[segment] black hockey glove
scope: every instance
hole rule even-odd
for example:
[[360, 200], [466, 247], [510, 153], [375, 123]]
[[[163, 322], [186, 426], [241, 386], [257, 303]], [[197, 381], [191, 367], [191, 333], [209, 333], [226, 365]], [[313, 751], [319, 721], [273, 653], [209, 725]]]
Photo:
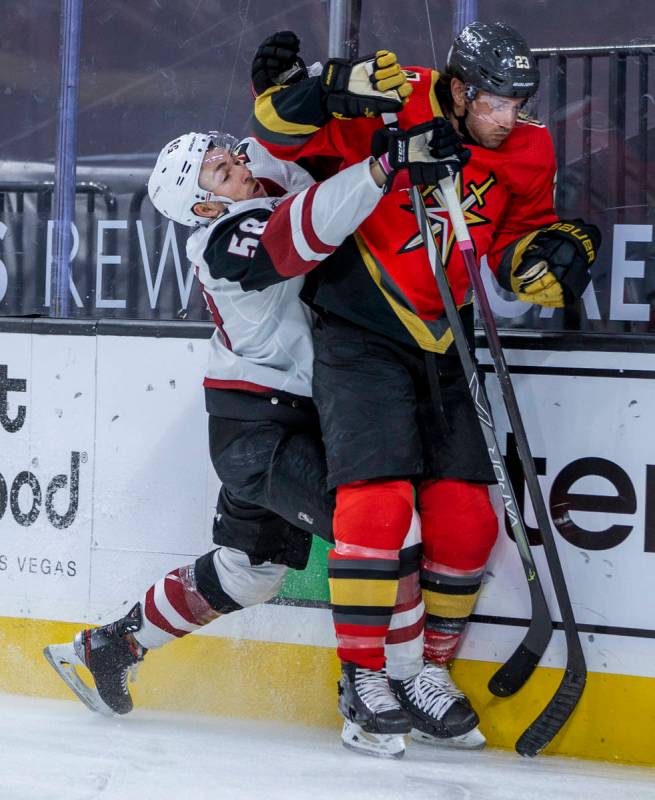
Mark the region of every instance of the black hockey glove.
[[280, 31], [265, 39], [258, 47], [253, 60], [251, 70], [251, 78], [254, 95], [259, 95], [272, 86], [295, 83], [308, 77], [307, 69], [303, 61], [299, 56], [300, 41], [296, 34], [291, 31]]
[[342, 59], [331, 59], [325, 64], [321, 76], [321, 86], [323, 91], [325, 108], [328, 113], [339, 118], [373, 117], [386, 113], [398, 113], [413, 90], [397, 61], [395, 54], [385, 50], [379, 50], [374, 54], [352, 62]]
[[407, 189], [414, 185], [434, 186], [443, 178], [456, 173], [470, 159], [470, 151], [462, 147], [460, 140], [450, 123], [441, 118], [436, 118], [430, 122], [415, 126], [406, 131], [395, 129], [382, 128], [375, 132], [371, 144], [371, 150], [387, 177], [384, 192]]
[[429, 148], [431, 156], [443, 165], [441, 179], [459, 171], [469, 162], [471, 155], [471, 151], [463, 146], [462, 140], [450, 122], [443, 117], [434, 117], [431, 123], [432, 134], [429, 144]]
[[512, 254], [504, 254], [499, 273], [500, 282], [515, 293], [518, 299], [544, 306], [560, 308], [580, 298], [590, 281], [590, 268], [596, 259], [601, 240], [601, 233], [597, 226], [589, 224], [578, 218], [571, 220], [560, 220], [538, 232], [524, 248], [519, 241]]

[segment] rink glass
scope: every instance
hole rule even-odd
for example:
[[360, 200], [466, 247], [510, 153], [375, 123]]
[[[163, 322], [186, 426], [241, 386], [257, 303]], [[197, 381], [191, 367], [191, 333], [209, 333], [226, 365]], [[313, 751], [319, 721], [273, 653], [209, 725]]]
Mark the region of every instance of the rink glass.
[[[209, 320], [183, 255], [187, 230], [164, 222], [153, 211], [144, 191], [147, 176], [161, 145], [185, 130], [223, 130], [241, 137], [249, 132], [252, 104], [249, 86], [250, 61], [257, 44], [274, 30], [293, 29], [299, 34], [306, 62], [327, 58], [329, 3], [313, 0], [272, 4], [263, 0], [235, 0], [215, 2], [145, 0], [137, 6], [83, 3], [78, 131], [76, 229], [73, 277], [77, 293], [69, 312], [72, 317], [168, 320]], [[558, 159], [557, 205], [562, 217], [583, 217], [602, 227], [603, 244], [585, 300], [568, 309], [551, 312], [519, 304], [488, 281], [501, 327], [618, 333], [647, 333], [655, 326], [655, 283], [653, 229], [654, 94], [655, 28], [650, 0], [636, 0], [628, 6], [615, 0], [571, 4], [568, 0], [542, 0], [522, 6], [507, 0], [405, 1], [402, 15], [390, 0], [362, 0], [360, 16], [355, 2], [347, 41], [351, 52], [367, 53], [384, 46], [395, 51], [403, 64], [443, 65], [455, 28], [472, 15], [485, 21], [508, 20], [536, 50], [542, 79], [534, 111], [552, 132]], [[47, 275], [59, 88], [59, 1], [6, 0], [1, 53], [6, 78], [3, 93], [0, 228], [0, 315], [48, 314]]]

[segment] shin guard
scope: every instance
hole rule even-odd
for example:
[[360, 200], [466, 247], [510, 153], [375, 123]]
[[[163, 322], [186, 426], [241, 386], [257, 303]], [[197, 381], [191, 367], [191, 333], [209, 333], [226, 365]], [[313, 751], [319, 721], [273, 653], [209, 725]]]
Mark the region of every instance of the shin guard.
[[328, 556], [328, 569], [333, 616], [338, 644], [337, 652], [341, 660], [379, 671], [384, 665], [384, 645], [393, 609], [397, 598], [399, 573], [399, 551], [410, 527], [413, 511], [413, 490], [408, 481], [362, 481], [338, 487], [334, 521], [335, 547]]
[[148, 649], [159, 647], [175, 639], [180, 638], [207, 624], [220, 615], [199, 592], [196, 584], [194, 565], [190, 564], [171, 571], [147, 590], [144, 598], [140, 601], [143, 612], [143, 622], [141, 628], [133, 634], [139, 644]]
[[427, 481], [419, 487], [419, 508], [421, 517], [423, 544], [423, 559], [421, 567], [421, 584], [427, 613], [425, 631], [425, 655], [427, 659], [442, 665], [453, 657], [477, 600], [486, 564], [498, 532], [498, 520], [489, 501], [488, 486], [451, 480]]

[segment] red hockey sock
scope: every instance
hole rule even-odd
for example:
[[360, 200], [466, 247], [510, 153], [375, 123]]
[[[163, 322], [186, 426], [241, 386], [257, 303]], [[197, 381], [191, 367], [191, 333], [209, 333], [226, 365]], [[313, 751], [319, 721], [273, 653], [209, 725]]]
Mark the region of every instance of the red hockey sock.
[[425, 633], [425, 657], [442, 665], [453, 657], [474, 607], [480, 588], [485, 566], [497, 535], [498, 521], [489, 499], [487, 486], [451, 480], [427, 481], [419, 487], [419, 501], [423, 538], [423, 559], [421, 569], [421, 582], [427, 615]]
[[141, 629], [134, 634], [139, 644], [149, 649], [159, 647], [175, 639], [180, 638], [207, 624], [220, 615], [209, 604], [196, 588], [193, 573], [193, 564], [174, 569], [148, 589], [141, 603], [143, 614], [143, 624]]
[[360, 666], [378, 670], [384, 666], [384, 644], [390, 620], [397, 596], [399, 571], [399, 551], [410, 527], [413, 510], [413, 491], [408, 481], [363, 481], [338, 487], [334, 522], [335, 546], [328, 556], [328, 569], [334, 622], [338, 643], [337, 652], [341, 660], [355, 663]]

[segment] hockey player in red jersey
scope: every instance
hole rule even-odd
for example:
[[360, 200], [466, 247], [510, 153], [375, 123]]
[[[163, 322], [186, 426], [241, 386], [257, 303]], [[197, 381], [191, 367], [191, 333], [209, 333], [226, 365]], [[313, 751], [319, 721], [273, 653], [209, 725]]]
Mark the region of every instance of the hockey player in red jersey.
[[[393, 150], [394, 169], [367, 157], [322, 184], [315, 184], [304, 170], [292, 163], [275, 161], [255, 140], [232, 141], [230, 137], [191, 133], [178, 137], [163, 148], [149, 182], [149, 196], [157, 209], [172, 220], [197, 228], [187, 242], [187, 255], [194, 265], [215, 324], [205, 385], [211, 458], [222, 484], [213, 535], [217, 548], [189, 564], [173, 570], [151, 586], [127, 615], [109, 625], [80, 632], [72, 644], [47, 646], [45, 656], [70, 687], [91, 709], [122, 714], [132, 710], [126, 675], [149, 650], [184, 636], [220, 616], [269, 599], [277, 593], [288, 567], [303, 569], [307, 561], [312, 532], [332, 541], [333, 495], [326, 490], [324, 455], [317, 418], [311, 400], [312, 348], [309, 311], [299, 298], [305, 274], [324, 261], [373, 210], [385, 192], [434, 178], [437, 162], [427, 149], [432, 136], [421, 130], [404, 136], [404, 155]], [[399, 678], [421, 666], [423, 606], [418, 581], [418, 516], [409, 514], [405, 532], [397, 613], [388, 637], [387, 652], [391, 673]], [[362, 702], [385, 726], [384, 736], [370, 736], [356, 723], [347, 723], [343, 741], [357, 749], [381, 755], [403, 755], [404, 743], [398, 734], [409, 732], [414, 722], [394, 700], [381, 702], [373, 684]], [[90, 668], [96, 689], [84, 685], [76, 670], [81, 665]]]
[[[416, 493], [421, 520], [423, 554], [421, 580], [426, 608], [425, 655], [429, 667], [403, 681], [391, 680], [391, 692], [412, 715], [426, 714], [424, 732], [439, 736], [464, 732], [477, 724], [477, 716], [453, 684], [445, 667], [455, 654], [480, 589], [486, 563], [498, 532], [487, 489], [494, 477], [442, 305], [408, 195], [399, 192], [387, 195], [333, 258], [329, 269], [316, 272], [309, 299], [320, 318], [315, 330], [314, 392], [327, 454], [329, 486], [336, 489], [335, 548], [330, 554], [331, 596], [342, 674], [339, 691], [341, 712], [348, 717], [357, 701], [359, 676], [384, 668], [384, 649], [399, 548]], [[396, 98], [397, 123], [402, 129], [439, 118], [444, 129], [455, 130], [458, 143], [452, 151], [464, 169], [457, 177], [457, 189], [479, 258], [486, 255], [501, 284], [525, 301], [558, 308], [579, 297], [587, 286], [600, 238], [598, 229], [579, 220], [559, 220], [552, 203], [556, 168], [552, 141], [545, 127], [520, 112], [538, 88], [539, 74], [529, 47], [518, 33], [503, 23], [486, 24], [474, 22], [457, 36], [442, 72], [422, 67], [395, 68], [386, 53], [389, 76], [402, 74], [413, 91]], [[253, 62], [256, 137], [277, 157], [296, 160], [318, 173], [329, 174], [359, 160], [372, 139], [381, 152], [395, 136], [380, 115], [390, 111], [352, 79], [362, 63], [330, 59], [319, 77], [307, 78], [295, 68], [297, 82], [281, 87], [276, 76], [299, 64], [297, 39], [287, 31], [264, 41]], [[422, 190], [454, 296], [473, 347], [473, 320], [470, 286], [439, 188], [427, 184]]]

